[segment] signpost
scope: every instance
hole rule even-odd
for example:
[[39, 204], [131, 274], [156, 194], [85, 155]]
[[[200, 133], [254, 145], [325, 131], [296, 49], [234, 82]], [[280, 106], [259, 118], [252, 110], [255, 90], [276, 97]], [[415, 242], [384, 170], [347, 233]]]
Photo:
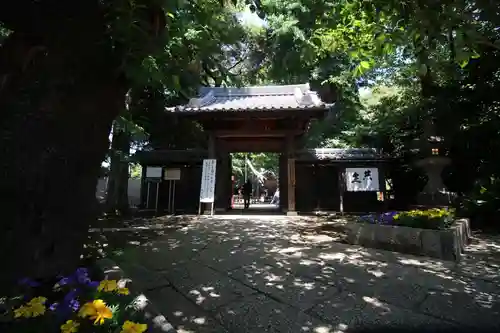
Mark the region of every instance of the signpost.
[[162, 175], [162, 167], [147, 167], [146, 170], [146, 178], [149, 179], [155, 178], [156, 179], [161, 179]]
[[156, 215], [158, 212], [159, 186], [161, 181], [163, 171], [163, 167], [147, 167], [146, 170], [146, 176], [147, 188], [146, 209], [150, 210], [149, 209], [150, 203], [150, 193], [151, 183], [156, 183], [156, 191], [155, 206], [155, 210], [154, 208]]
[[211, 215], [213, 215], [214, 209], [215, 190], [216, 174], [216, 159], [203, 159], [203, 165], [201, 181], [200, 196], [198, 216], [201, 214], [201, 208], [203, 203], [211, 203]]
[[176, 181], [181, 179], [181, 169], [177, 168], [172, 168], [170, 169], [165, 169], [164, 178], [164, 180], [168, 181], [169, 188], [169, 192], [168, 197], [169, 199], [167, 207], [168, 213], [173, 214], [175, 214], [175, 195]]

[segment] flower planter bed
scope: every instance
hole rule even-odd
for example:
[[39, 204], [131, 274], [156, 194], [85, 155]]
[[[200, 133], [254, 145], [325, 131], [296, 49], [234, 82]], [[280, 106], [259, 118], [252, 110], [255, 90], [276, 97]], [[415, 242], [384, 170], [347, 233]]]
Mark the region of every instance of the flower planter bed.
[[157, 311], [145, 296], [140, 292], [140, 286], [133, 285], [122, 270], [112, 261], [105, 258], [91, 264], [89, 268], [81, 267], [72, 274], [42, 281], [25, 278], [19, 281], [19, 290], [15, 290], [14, 295], [0, 298], [0, 332], [18, 332], [33, 333], [41, 331], [45, 332], [72, 333], [175, 333], [176, 331], [163, 315]]
[[470, 227], [468, 219], [457, 219], [450, 222], [446, 228], [437, 229], [421, 228], [396, 225], [392, 225], [388, 223], [369, 223], [356, 221], [346, 223], [344, 227], [345, 229], [347, 243], [352, 244], [410, 254], [426, 256], [453, 261], [459, 261], [463, 252], [471, 237]]

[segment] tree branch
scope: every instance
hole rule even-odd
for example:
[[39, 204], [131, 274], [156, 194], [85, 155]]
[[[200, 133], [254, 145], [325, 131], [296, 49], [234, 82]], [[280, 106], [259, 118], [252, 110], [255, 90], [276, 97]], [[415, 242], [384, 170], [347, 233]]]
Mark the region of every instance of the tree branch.
[[32, 28], [39, 24], [40, 16], [43, 11], [42, 6], [44, 2], [25, 0], [16, 0], [14, 1], [4, 1], [0, 2], [0, 20], [6, 28], [14, 31], [25, 32], [33, 31]]

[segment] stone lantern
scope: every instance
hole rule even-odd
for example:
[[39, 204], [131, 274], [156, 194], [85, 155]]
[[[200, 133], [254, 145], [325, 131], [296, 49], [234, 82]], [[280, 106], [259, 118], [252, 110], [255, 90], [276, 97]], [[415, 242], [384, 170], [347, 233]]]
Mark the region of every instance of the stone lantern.
[[431, 120], [427, 120], [424, 124], [424, 129], [423, 134], [420, 138], [415, 140], [415, 147], [418, 152], [418, 159], [414, 164], [424, 171], [428, 180], [422, 191], [417, 198], [417, 204], [425, 206], [445, 206], [450, 204], [450, 195], [443, 182], [442, 177], [442, 173], [445, 167], [451, 163], [451, 159], [444, 155], [444, 142], [443, 138], [435, 135], [434, 125]]

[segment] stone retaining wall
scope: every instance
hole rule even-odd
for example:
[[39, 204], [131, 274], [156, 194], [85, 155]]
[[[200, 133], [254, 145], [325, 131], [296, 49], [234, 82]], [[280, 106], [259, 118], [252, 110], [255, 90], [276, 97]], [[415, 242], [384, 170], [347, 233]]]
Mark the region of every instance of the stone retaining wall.
[[345, 225], [346, 234], [348, 243], [352, 244], [410, 254], [427, 256], [454, 261], [459, 261], [466, 245], [469, 243], [471, 236], [469, 220], [465, 219], [460, 219], [455, 221], [449, 229], [445, 230], [436, 230], [415, 228], [399, 226], [380, 225], [364, 223], [350, 222]]

